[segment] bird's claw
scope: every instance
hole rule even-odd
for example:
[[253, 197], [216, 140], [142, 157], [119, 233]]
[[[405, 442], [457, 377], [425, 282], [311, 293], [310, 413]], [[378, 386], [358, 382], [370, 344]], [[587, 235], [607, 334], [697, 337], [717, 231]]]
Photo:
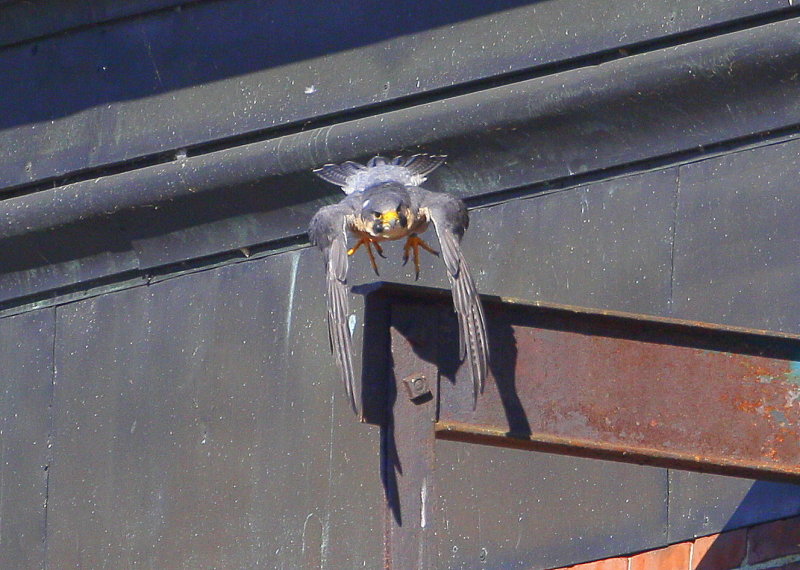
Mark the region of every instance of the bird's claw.
[[376, 242], [371, 239], [369, 235], [365, 234], [359, 237], [359, 241], [351, 248], [347, 251], [347, 255], [352, 256], [359, 248], [363, 244], [364, 244], [370, 260], [372, 268], [377, 276], [380, 276], [376, 261], [371, 246], [374, 245], [380, 256], [385, 258], [381, 246]]
[[419, 249], [420, 247], [432, 254], [438, 256], [439, 252], [435, 250], [415, 234], [409, 236], [404, 246], [403, 263], [404, 267], [407, 263], [409, 258], [409, 252], [413, 250], [413, 255], [415, 270], [415, 280], [419, 279], [420, 270], [419, 257]]

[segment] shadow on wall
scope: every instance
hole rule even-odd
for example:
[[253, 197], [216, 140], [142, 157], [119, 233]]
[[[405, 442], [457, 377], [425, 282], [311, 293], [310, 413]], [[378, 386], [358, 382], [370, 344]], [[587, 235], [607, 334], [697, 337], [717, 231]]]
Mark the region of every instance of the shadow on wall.
[[[794, 516], [800, 514], [800, 486], [791, 484], [762, 481], [756, 480], [752, 485], [723, 528], [722, 532], [730, 531], [741, 528], [751, 526], [768, 521]], [[728, 560], [732, 557], [744, 556], [745, 545], [740, 542], [733, 542], [724, 538], [715, 541], [697, 563], [696, 570], [716, 570], [720, 567], [720, 561]]]
[[[456, 372], [461, 368], [468, 368], [459, 355], [457, 316], [453, 312], [451, 299], [440, 292], [433, 296], [424, 288], [376, 283], [353, 288], [353, 293], [365, 295], [365, 313], [361, 399], [364, 421], [381, 426], [381, 476], [388, 506], [397, 524], [401, 526], [403, 520], [398, 493], [397, 475], [404, 473], [395, 437], [393, 412], [398, 395], [396, 387], [399, 379], [395, 377], [390, 335], [391, 326], [407, 340], [417, 358], [435, 365], [439, 371], [442, 382], [455, 382]], [[494, 377], [511, 431], [520, 436], [530, 435], [531, 429], [524, 409], [517, 394], [515, 380], [517, 346], [514, 331], [508, 320], [499, 318], [487, 306], [487, 325], [489, 329], [490, 353], [490, 373]], [[417, 320], [408, 321], [392, 316], [392, 303], [403, 299], [413, 289], [418, 290], [420, 305], [425, 307], [425, 326]], [[471, 393], [472, 389], [467, 373], [459, 373], [459, 382], [465, 382], [459, 388]], [[394, 290], [400, 296], [392, 296]]]
[[[362, 385], [361, 397], [365, 421], [382, 426], [381, 472], [388, 503], [398, 524], [402, 524], [397, 487], [397, 474], [404, 472], [397, 451], [392, 413], [397, 396], [393, 367], [390, 333], [392, 327], [407, 340], [416, 357], [435, 366], [439, 371], [442, 384], [456, 382], [452, 389], [460, 392], [461, 401], [468, 401], [472, 390], [467, 373], [460, 372], [455, 382], [456, 373], [462, 365], [459, 355], [457, 322], [449, 295], [440, 290], [380, 282], [354, 288], [353, 293], [365, 295], [365, 316]], [[671, 477], [676, 477], [674, 505], [671, 497], [670, 534], [674, 533], [678, 538], [705, 535], [733, 530], [800, 514], [800, 485], [711, 475], [694, 474], [684, 482], [680, 479], [684, 471], [671, 471]], [[520, 351], [513, 326], [521, 320], [532, 326], [518, 311], [495, 311], [490, 303], [486, 308], [491, 353], [490, 370], [498, 390], [509, 432], [518, 437], [529, 436], [532, 430], [527, 413], [521, 401], [515, 372]], [[416, 320], [406, 322], [392, 317], [392, 303], [410, 300], [424, 305], [424, 321], [432, 323], [433, 330]], [[707, 554], [707, 570], [728, 545], [721, 543], [711, 547]], [[594, 330], [590, 327], [582, 331], [588, 335]]]
[[[15, 76], [15, 80], [6, 82], [0, 110], [0, 129], [52, 120], [115, 101], [132, 100], [243, 75], [344, 51], [534, 3], [530, 0], [471, 1], [459, 3], [457, 11], [447, 2], [425, 2], [407, 3], [400, 7], [396, 3], [361, 0], [354, 2], [330, 3], [311, 0], [276, 2], [270, 0], [196, 3], [179, 11], [163, 10], [117, 23], [104, 24], [77, 34], [64, 33], [0, 50], [0, 67]], [[61, 89], [42, 92], [42, 85], [60, 85]]]

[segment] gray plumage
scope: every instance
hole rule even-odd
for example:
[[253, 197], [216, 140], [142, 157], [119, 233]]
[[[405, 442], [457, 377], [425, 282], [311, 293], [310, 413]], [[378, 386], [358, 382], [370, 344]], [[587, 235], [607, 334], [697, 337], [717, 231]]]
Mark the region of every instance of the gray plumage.
[[418, 186], [427, 180], [426, 175], [442, 164], [447, 157], [439, 155], [418, 154], [410, 157], [397, 156], [390, 161], [382, 156], [373, 157], [364, 165], [350, 161], [339, 164], [327, 164], [313, 172], [322, 179], [342, 187], [343, 191], [348, 195], [377, 185], [384, 182], [395, 182], [408, 186]]
[[[380, 241], [408, 238], [403, 262], [407, 260], [412, 251], [418, 278], [418, 247], [436, 253], [417, 235], [427, 230], [430, 223], [434, 225], [453, 295], [454, 307], [458, 317], [461, 359], [468, 358], [473, 384], [474, 406], [488, 374], [489, 353], [484, 312], [474, 281], [460, 247], [460, 242], [469, 224], [468, 213], [462, 201], [448, 194], [432, 192], [420, 187], [428, 174], [444, 162], [445, 157], [421, 154], [410, 157], [396, 157], [390, 161], [380, 156], [374, 157], [365, 166], [350, 161], [339, 165], [328, 164], [314, 172], [326, 181], [340, 185], [347, 195], [339, 204], [322, 207], [312, 219], [309, 228], [310, 242], [321, 249], [326, 263], [328, 326], [331, 348], [342, 375], [351, 406], [357, 412], [351, 338], [348, 323], [349, 308], [347, 284], [348, 258], [363, 244], [377, 273], [372, 247], [381, 255]], [[359, 237], [359, 242], [349, 250], [347, 246], [348, 232]]]

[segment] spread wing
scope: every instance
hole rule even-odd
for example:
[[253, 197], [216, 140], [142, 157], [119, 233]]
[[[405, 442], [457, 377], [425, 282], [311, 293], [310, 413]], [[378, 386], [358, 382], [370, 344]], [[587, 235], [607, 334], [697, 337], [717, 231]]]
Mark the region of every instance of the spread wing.
[[358, 413], [355, 397], [355, 377], [353, 365], [350, 330], [348, 325], [349, 307], [347, 282], [348, 262], [346, 229], [353, 217], [353, 208], [345, 201], [341, 203], [321, 208], [312, 219], [309, 228], [309, 235], [311, 242], [322, 250], [326, 266], [326, 284], [329, 338], [332, 352], [342, 375], [349, 401], [354, 413]]
[[488, 372], [489, 353], [484, 312], [474, 281], [460, 247], [460, 242], [469, 222], [468, 214], [463, 202], [450, 195], [432, 192], [419, 188], [414, 189], [420, 200], [420, 212], [433, 223], [440, 243], [442, 257], [446, 267], [449, 280], [451, 284], [454, 306], [459, 322], [460, 355], [462, 359], [466, 356], [469, 362], [473, 383], [473, 406], [476, 405], [478, 393], [482, 392]]
[[[345, 189], [349, 188], [349, 179], [354, 176], [367, 169], [365, 166], [351, 161], [348, 161], [341, 164], [327, 164], [313, 171], [316, 175], [326, 181], [339, 186]], [[345, 193], [350, 193], [345, 190]]]
[[407, 158], [401, 157], [396, 157], [393, 161], [394, 164], [399, 164], [406, 168], [409, 174], [414, 177], [414, 184], [418, 185], [425, 181], [428, 174], [443, 164], [447, 158], [446, 155], [417, 154]]

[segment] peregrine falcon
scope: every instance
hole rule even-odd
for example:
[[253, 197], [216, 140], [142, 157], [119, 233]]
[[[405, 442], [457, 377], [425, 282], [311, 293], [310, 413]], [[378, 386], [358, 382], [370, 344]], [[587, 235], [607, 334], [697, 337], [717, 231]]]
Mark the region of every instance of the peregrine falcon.
[[[474, 282], [460, 247], [460, 242], [469, 223], [468, 211], [462, 201], [451, 195], [429, 191], [420, 187], [428, 175], [445, 161], [445, 156], [418, 154], [410, 157], [399, 156], [391, 160], [377, 155], [364, 165], [349, 161], [341, 164], [327, 164], [313, 171], [321, 178], [342, 188], [347, 196], [337, 204], [323, 207], [314, 215], [309, 227], [310, 242], [322, 250], [326, 265], [328, 326], [331, 348], [341, 372], [351, 406], [356, 414], [355, 384], [348, 319], [349, 309], [347, 282], [348, 260], [363, 244], [376, 275], [378, 270], [372, 247], [383, 258], [382, 241], [406, 238], [403, 254], [403, 264], [413, 255], [417, 280], [419, 276], [419, 248], [440, 255], [419, 236], [433, 223], [450, 283], [459, 325], [460, 357], [468, 359], [473, 383], [473, 407], [487, 377], [489, 355], [484, 311]], [[358, 239], [354, 246], [347, 247], [348, 232]]]

